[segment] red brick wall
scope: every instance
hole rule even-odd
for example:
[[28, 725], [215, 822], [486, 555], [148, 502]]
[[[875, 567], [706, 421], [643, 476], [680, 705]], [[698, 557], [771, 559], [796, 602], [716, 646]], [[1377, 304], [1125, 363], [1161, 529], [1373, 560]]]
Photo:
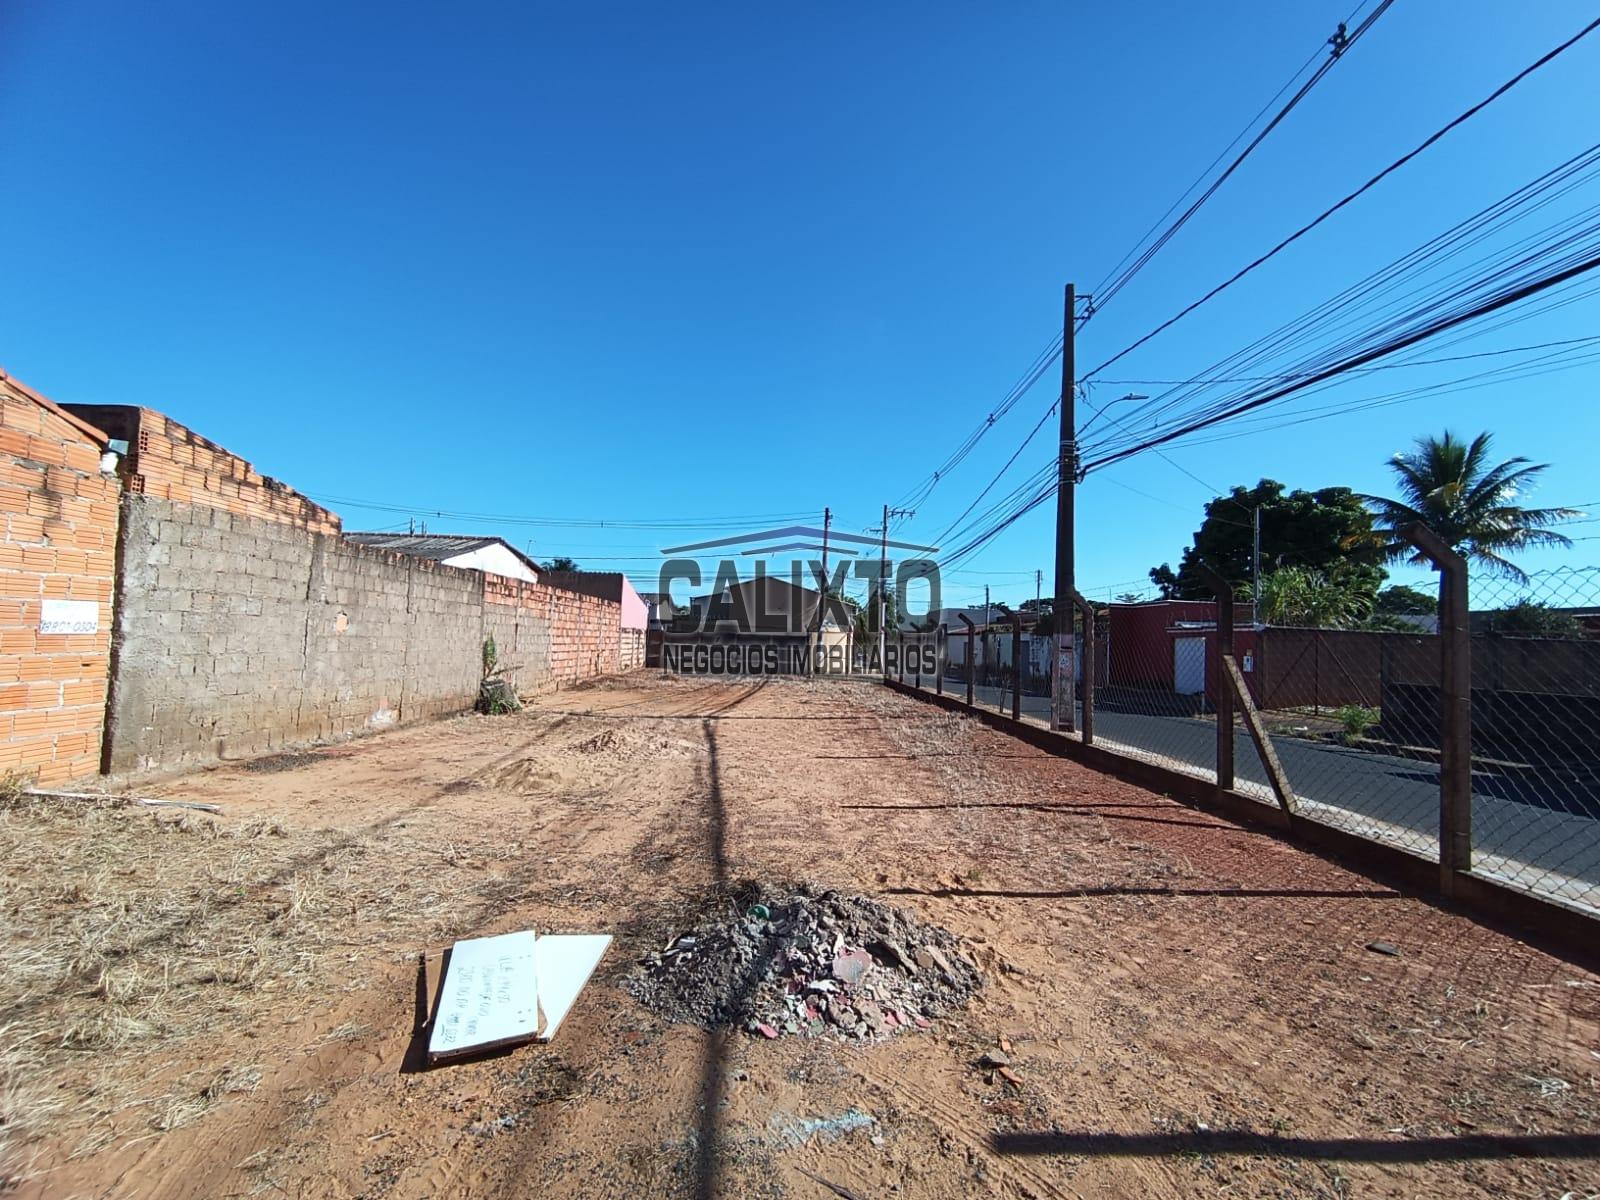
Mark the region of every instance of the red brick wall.
[[72, 405], [70, 411], [130, 445], [123, 469], [129, 492], [224, 510], [233, 514], [286, 523], [315, 533], [340, 533], [341, 518], [277, 480], [257, 472], [250, 463], [168, 417], [148, 409], [120, 406]]
[[[84, 427], [22, 385], [0, 374], [0, 609], [0, 772], [22, 772], [47, 785], [98, 771], [108, 672], [119, 483], [114, 475], [100, 473], [102, 447]], [[88, 634], [46, 634], [38, 632], [45, 599], [87, 600], [99, 606], [98, 632]]]
[[[495, 635], [503, 660], [520, 692], [525, 694], [558, 688], [585, 678], [617, 673], [632, 666], [623, 662], [619, 642], [620, 605], [615, 601], [563, 589], [486, 574], [484, 578], [484, 621], [486, 633]], [[510, 631], [520, 625], [533, 627], [533, 640]]]

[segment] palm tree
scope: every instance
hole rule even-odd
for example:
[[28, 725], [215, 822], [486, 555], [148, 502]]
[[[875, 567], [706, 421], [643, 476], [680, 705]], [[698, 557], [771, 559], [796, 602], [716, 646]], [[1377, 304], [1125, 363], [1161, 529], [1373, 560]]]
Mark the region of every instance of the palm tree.
[[1410, 453], [1397, 453], [1392, 460], [1402, 499], [1361, 496], [1374, 512], [1376, 531], [1390, 562], [1404, 558], [1414, 565], [1432, 566], [1432, 561], [1397, 534], [1403, 526], [1421, 522], [1465, 558], [1496, 575], [1524, 583], [1528, 576], [1505, 556], [1536, 547], [1571, 547], [1570, 540], [1546, 526], [1583, 515], [1576, 510], [1561, 508], [1524, 508], [1513, 503], [1548, 467], [1517, 456], [1490, 467], [1491, 434], [1481, 432], [1469, 445], [1447, 430], [1441, 438], [1421, 436]]

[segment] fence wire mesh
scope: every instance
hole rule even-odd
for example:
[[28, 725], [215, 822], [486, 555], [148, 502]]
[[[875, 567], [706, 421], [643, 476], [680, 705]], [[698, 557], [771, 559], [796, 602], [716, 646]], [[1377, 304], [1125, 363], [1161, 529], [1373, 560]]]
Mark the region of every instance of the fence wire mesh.
[[1600, 908], [1600, 568], [1568, 568], [1534, 574], [1523, 581], [1473, 581], [1471, 622], [1474, 869], [1536, 891]]
[[[1600, 910], [1600, 567], [1543, 571], [1518, 581], [1474, 577], [1471, 584], [1473, 870], [1537, 893]], [[1440, 851], [1441, 644], [1436, 613], [1424, 611], [1335, 625], [1255, 623], [1250, 604], [1235, 604], [1234, 658], [1300, 816], [1436, 860]], [[1227, 679], [1219, 658], [1217, 604], [1207, 600], [1134, 601], [1095, 603], [1094, 740], [1105, 749], [1200, 778], [1214, 779], [1217, 766], [1217, 701]], [[939, 634], [944, 677], [904, 681], [964, 698], [970, 677], [974, 705], [1023, 719], [1048, 726], [1051, 714], [1052, 615], [993, 607], [965, 610], [971, 629], [952, 616]], [[1236, 787], [1264, 803], [1277, 803], [1267, 769], [1241, 716], [1233, 734]], [[1085, 630], [1081, 614], [1074, 617], [1081, 681]], [[1074, 703], [1074, 728], [1082, 729], [1083, 705]]]

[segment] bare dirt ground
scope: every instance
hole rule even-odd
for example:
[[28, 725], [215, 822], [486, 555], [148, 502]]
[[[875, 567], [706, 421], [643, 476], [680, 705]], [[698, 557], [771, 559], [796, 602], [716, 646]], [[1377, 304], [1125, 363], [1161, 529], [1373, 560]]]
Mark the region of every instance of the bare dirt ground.
[[[70, 1197], [1007, 1197], [1594, 1196], [1600, 1187], [1600, 978], [1506, 936], [1296, 849], [1035, 751], [987, 729], [870, 685], [669, 681], [638, 676], [551, 696], [513, 717], [469, 717], [179, 779], [148, 791], [222, 806], [222, 815], [77, 802], [16, 801], [0, 812], [5, 927], [0, 936], [0, 1172], [16, 1195]], [[812, 881], [892, 902], [955, 933], [985, 979], [970, 1007], [924, 1031], [869, 1045], [667, 1025], [627, 996], [620, 982], [708, 892], [747, 879]], [[524, 928], [615, 932], [619, 939], [554, 1044], [421, 1071], [415, 1030], [451, 939]], [[1020, 1085], [990, 1077], [976, 1061], [1004, 1038]]]

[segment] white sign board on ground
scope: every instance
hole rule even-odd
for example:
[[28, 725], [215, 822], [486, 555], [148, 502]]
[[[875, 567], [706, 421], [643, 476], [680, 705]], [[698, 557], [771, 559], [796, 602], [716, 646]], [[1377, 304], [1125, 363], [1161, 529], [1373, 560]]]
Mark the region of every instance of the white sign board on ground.
[[428, 1051], [431, 1060], [532, 1040], [538, 1033], [538, 1000], [535, 969], [535, 934], [532, 930], [455, 942], [434, 1016]]
[[98, 601], [44, 599], [41, 606], [39, 632], [45, 634], [93, 634], [99, 631], [99, 605]]
[[427, 1055], [433, 1061], [534, 1040], [550, 1041], [568, 1014], [613, 939], [608, 935], [548, 935], [537, 938], [532, 930], [455, 942], [433, 1019]]
[[550, 1041], [575, 1002], [612, 940], [609, 935], [548, 935], [537, 938], [535, 949], [539, 1002], [546, 1024], [539, 1037], [544, 1042]]

